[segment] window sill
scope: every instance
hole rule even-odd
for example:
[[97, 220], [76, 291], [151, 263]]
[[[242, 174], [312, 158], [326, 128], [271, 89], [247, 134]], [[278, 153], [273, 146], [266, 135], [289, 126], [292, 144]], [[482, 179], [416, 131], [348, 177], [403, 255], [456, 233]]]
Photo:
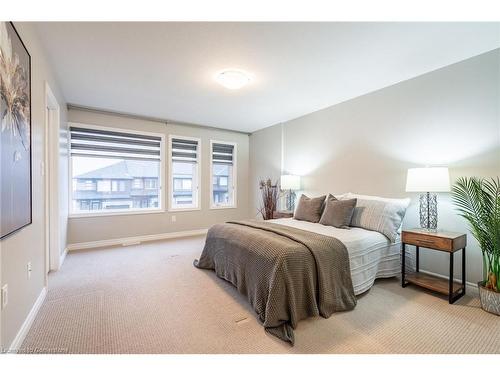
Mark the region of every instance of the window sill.
[[78, 218], [101, 217], [114, 216], [133, 215], [152, 214], [156, 214], [165, 213], [165, 209], [157, 209], [155, 210], [143, 210], [145, 211], [138, 210], [123, 212], [114, 211], [112, 212], [78, 213], [69, 214], [68, 217], [69, 219]]
[[238, 207], [235, 205], [231, 205], [233, 206], [211, 206], [210, 209], [212, 210], [229, 209], [235, 209]]
[[168, 211], [171, 212], [184, 212], [195, 211], [199, 211], [202, 209], [199, 207], [197, 208], [195, 207], [191, 208], [169, 208]]

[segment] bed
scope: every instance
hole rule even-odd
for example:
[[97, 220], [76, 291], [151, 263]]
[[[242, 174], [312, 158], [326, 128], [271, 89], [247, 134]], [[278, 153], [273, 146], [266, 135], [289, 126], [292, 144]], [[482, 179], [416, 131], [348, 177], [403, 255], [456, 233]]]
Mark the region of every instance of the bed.
[[[214, 270], [217, 276], [230, 282], [247, 298], [267, 332], [293, 345], [295, 340], [293, 331], [300, 320], [316, 316], [327, 318], [336, 312], [352, 310], [357, 304], [357, 296], [369, 290], [377, 278], [397, 276], [400, 272], [400, 245], [398, 232], [409, 201], [401, 201], [375, 197], [359, 196], [352, 217], [348, 219], [352, 227], [345, 226], [341, 228], [322, 224], [317, 219], [309, 221], [286, 218], [264, 221], [251, 220], [235, 221], [215, 225], [209, 229], [202, 255], [193, 263], [197, 268]], [[340, 201], [331, 195], [326, 200], [328, 206], [331, 197], [332, 207]], [[324, 197], [309, 199], [318, 205]]]
[[369, 290], [373, 285], [376, 279], [392, 277], [400, 275], [401, 270], [400, 255], [401, 246], [399, 236], [393, 244], [386, 236], [378, 232], [359, 228], [342, 229], [309, 222], [296, 220], [292, 218], [283, 218], [281, 219], [269, 220], [269, 222], [292, 227], [328, 236], [336, 237], [344, 243], [347, 249], [349, 255], [351, 278], [355, 295], [359, 295]]

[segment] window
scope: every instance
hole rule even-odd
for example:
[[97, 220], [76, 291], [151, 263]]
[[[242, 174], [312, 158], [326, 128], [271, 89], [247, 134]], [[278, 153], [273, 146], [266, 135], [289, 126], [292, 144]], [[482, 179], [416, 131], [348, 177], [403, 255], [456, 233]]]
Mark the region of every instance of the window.
[[143, 187], [143, 180], [140, 178], [135, 178], [133, 181], [132, 188], [135, 189], [142, 189]]
[[196, 138], [192, 138], [175, 136], [170, 136], [170, 169], [169, 167], [170, 192], [169, 205], [171, 210], [194, 209], [199, 209], [199, 167], [201, 151], [200, 150], [200, 140]]
[[222, 186], [228, 186], [228, 177], [219, 177], [219, 185]]
[[122, 192], [126, 191], [126, 188], [125, 181], [117, 180], [112, 180], [111, 183], [111, 191], [114, 192]]
[[110, 192], [111, 190], [111, 181], [109, 180], [98, 180], [97, 183], [97, 192]]
[[89, 214], [95, 215], [109, 213], [151, 210], [161, 210], [161, 196], [163, 136], [158, 134], [128, 131], [76, 124], [72, 124], [70, 128], [71, 146], [71, 166], [72, 188], [70, 194], [72, 215]]
[[157, 187], [157, 179], [148, 178], [144, 180], [144, 188], [147, 189], [156, 189]]
[[184, 190], [182, 191], [188, 190], [186, 191], [191, 191], [192, 189], [192, 178], [178, 178], [174, 177], [173, 181], [174, 185], [174, 190], [177, 191]]
[[211, 188], [211, 208], [228, 208], [236, 206], [236, 144], [232, 143], [213, 141], [211, 141], [211, 179], [212, 183]]
[[96, 190], [96, 184], [94, 180], [85, 180], [77, 179], [76, 183], [77, 185], [76, 189], [80, 191], [89, 191]]

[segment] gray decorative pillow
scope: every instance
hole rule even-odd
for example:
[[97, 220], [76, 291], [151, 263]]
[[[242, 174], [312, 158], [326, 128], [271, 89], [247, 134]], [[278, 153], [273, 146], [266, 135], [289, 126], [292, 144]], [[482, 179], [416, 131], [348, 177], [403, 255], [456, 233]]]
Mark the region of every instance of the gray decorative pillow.
[[354, 211], [356, 205], [357, 199], [337, 200], [334, 196], [329, 196], [326, 202], [325, 208], [319, 222], [321, 224], [331, 226], [338, 228], [342, 228], [347, 229], [349, 228]]
[[347, 199], [357, 198], [357, 204], [355, 208], [351, 222], [351, 226], [358, 227], [379, 232], [385, 235], [390, 241], [394, 243], [398, 235], [398, 231], [400, 227], [410, 200], [408, 199], [392, 199], [359, 195], [349, 193], [344, 197]]
[[325, 200], [325, 196], [314, 198], [310, 198], [302, 194], [299, 200], [294, 216], [295, 219], [317, 223], [320, 219], [322, 213]]

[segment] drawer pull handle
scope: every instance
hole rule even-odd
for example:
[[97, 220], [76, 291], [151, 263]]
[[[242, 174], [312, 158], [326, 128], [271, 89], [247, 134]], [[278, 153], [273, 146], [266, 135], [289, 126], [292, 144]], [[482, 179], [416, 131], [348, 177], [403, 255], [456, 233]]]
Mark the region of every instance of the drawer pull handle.
[[427, 241], [419, 240], [420, 241], [416, 241], [424, 245], [432, 245], [435, 243], [431, 241]]

